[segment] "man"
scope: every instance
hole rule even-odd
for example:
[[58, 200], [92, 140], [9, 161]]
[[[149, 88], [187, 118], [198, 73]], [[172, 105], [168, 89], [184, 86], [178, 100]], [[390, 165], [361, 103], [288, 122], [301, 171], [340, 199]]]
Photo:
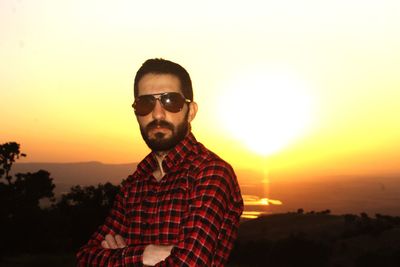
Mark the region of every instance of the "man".
[[114, 206], [105, 222], [86, 244], [77, 253], [78, 266], [222, 266], [226, 263], [236, 237], [240, 216], [243, 210], [243, 203], [236, 177], [230, 165], [199, 143], [191, 132], [190, 122], [194, 119], [197, 111], [197, 105], [193, 100], [193, 94], [190, 76], [184, 68], [173, 62], [161, 59], [150, 59], [145, 62], [137, 72], [134, 83], [134, 92], [135, 100], [133, 106], [143, 139], [152, 151], [139, 164], [134, 174], [126, 180], [115, 200]]

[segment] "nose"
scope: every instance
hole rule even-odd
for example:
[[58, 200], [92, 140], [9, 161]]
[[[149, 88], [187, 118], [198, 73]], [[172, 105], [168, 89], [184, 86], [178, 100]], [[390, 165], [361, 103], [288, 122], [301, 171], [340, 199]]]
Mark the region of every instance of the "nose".
[[161, 104], [160, 100], [158, 99], [157, 98], [155, 106], [152, 112], [152, 115], [153, 119], [157, 120], [161, 120], [165, 119], [165, 111]]

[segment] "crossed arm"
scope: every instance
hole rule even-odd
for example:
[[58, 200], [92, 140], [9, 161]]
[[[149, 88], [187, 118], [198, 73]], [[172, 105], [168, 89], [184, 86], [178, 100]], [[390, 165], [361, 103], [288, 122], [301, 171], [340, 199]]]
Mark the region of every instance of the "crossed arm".
[[[169, 256], [173, 247], [172, 245], [147, 245], [143, 252], [142, 258], [143, 265], [148, 266], [153, 266], [162, 261]], [[106, 234], [105, 239], [101, 242], [101, 246], [105, 249], [124, 249], [127, 245], [125, 241], [122, 236], [118, 235], [114, 236], [110, 234]]]

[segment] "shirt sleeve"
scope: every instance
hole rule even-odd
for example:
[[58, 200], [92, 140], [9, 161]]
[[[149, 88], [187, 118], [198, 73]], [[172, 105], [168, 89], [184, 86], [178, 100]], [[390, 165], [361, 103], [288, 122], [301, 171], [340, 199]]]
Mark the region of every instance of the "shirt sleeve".
[[195, 185], [190, 198], [188, 215], [184, 220], [180, 230], [182, 237], [178, 245], [174, 246], [170, 256], [155, 266], [223, 266], [227, 260], [236, 238], [240, 216], [243, 210], [243, 202], [234, 172], [228, 164], [216, 161], [203, 168], [197, 175], [195, 179]]
[[142, 256], [145, 246], [143, 245], [128, 246], [122, 249], [103, 249], [101, 243], [104, 239], [106, 234], [110, 234], [114, 235], [118, 234], [125, 238], [126, 238], [128, 232], [123, 203], [124, 199], [122, 191], [115, 198], [114, 204], [109, 216], [106, 218], [105, 222], [93, 235], [87, 244], [80, 248], [77, 254], [77, 266], [143, 266], [142, 261]]

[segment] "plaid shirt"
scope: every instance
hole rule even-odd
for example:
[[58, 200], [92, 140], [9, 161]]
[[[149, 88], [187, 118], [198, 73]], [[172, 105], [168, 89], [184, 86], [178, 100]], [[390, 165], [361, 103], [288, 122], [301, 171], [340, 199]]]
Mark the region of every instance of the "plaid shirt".
[[[114, 206], [105, 222], [92, 237], [89, 242], [77, 252], [78, 266], [142, 266], [142, 254], [146, 246], [150, 244], [174, 246], [170, 256], [155, 266], [223, 266], [227, 260], [236, 238], [240, 216], [243, 210], [243, 203], [236, 177], [230, 165], [208, 150], [190, 134], [167, 154], [162, 164], [165, 175], [159, 182], [152, 175], [159, 165], [152, 152], [139, 164], [135, 173], [127, 179], [115, 200]], [[127, 247], [120, 249], [103, 249], [100, 244], [106, 234], [120, 235], [126, 239]]]

